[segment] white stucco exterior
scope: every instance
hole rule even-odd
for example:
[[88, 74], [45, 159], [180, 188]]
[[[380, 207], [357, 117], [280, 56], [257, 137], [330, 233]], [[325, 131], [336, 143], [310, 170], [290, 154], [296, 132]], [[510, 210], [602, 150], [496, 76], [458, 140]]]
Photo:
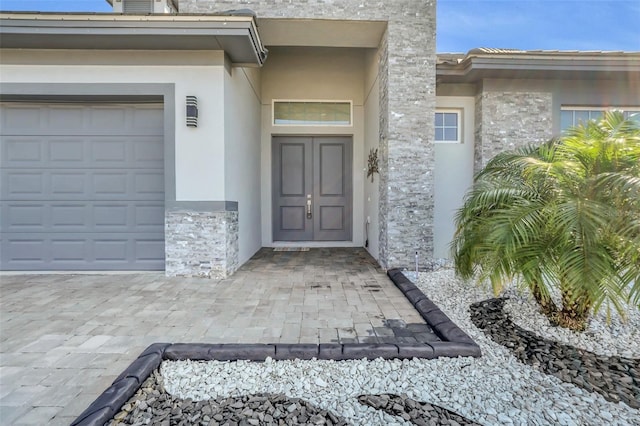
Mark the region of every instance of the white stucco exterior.
[[436, 143], [435, 150], [435, 164], [434, 211], [434, 258], [450, 258], [450, 246], [455, 230], [455, 213], [462, 206], [464, 194], [473, 185], [474, 159], [474, 113], [475, 101], [474, 97], [465, 97], [455, 96], [447, 97], [437, 96], [436, 101], [436, 108], [451, 109], [460, 113], [461, 137], [460, 143]]
[[[262, 180], [262, 245], [267, 247], [276, 245], [335, 246], [364, 246], [364, 183], [366, 175], [363, 164], [366, 162], [364, 150], [364, 137], [365, 117], [364, 113], [365, 69], [365, 52], [370, 49], [324, 48], [278, 48], [270, 50], [269, 59], [261, 70], [262, 80]], [[321, 242], [289, 243], [273, 241], [272, 218], [272, 192], [271, 174], [272, 170], [271, 151], [272, 137], [281, 135], [328, 135], [351, 136], [353, 140], [353, 207], [352, 211], [353, 229], [353, 241], [339, 242]], [[272, 105], [273, 99], [302, 100], [347, 100], [353, 102], [352, 126], [273, 126]]]
[[261, 187], [260, 183], [261, 173], [260, 164], [261, 154], [260, 135], [261, 111], [259, 95], [259, 70], [247, 68], [233, 68], [230, 73], [224, 72], [224, 129], [225, 149], [224, 153], [225, 173], [225, 200], [238, 202], [238, 222], [239, 231], [238, 242], [239, 252], [238, 256], [239, 264], [245, 263], [261, 246], [261, 210], [260, 199]]
[[[175, 174], [176, 200], [181, 201], [225, 200], [224, 172], [225, 168], [224, 107], [224, 52], [170, 52], [156, 51], [142, 52], [143, 63], [140, 59], [140, 52], [107, 52], [108, 65], [101, 51], [56, 51], [68, 64], [48, 65], [49, 52], [3, 50], [0, 54], [3, 58], [2, 83], [39, 84], [92, 84], [97, 86], [105, 84], [133, 84], [170, 83], [175, 85]], [[199, 116], [198, 128], [186, 128], [185, 100], [187, 95], [198, 96]]]
[[[367, 177], [368, 159], [371, 150], [377, 150], [379, 160], [381, 155], [379, 148], [380, 130], [379, 132], [380, 98], [379, 71], [379, 53], [375, 50], [368, 50], [365, 55], [365, 89], [364, 98], [365, 144], [363, 156], [363, 167], [365, 179], [364, 184], [364, 198], [363, 213], [365, 225], [365, 243], [369, 240], [366, 248], [375, 259], [379, 258], [379, 199], [379, 187], [380, 177], [379, 173], [374, 173], [373, 178]], [[368, 221], [368, 233], [366, 224]]]

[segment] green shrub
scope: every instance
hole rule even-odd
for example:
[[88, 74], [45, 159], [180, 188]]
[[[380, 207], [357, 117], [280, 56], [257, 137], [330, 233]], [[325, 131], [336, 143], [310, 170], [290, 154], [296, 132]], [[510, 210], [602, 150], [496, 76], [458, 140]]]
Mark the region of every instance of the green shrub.
[[[556, 324], [576, 330], [584, 330], [590, 314], [606, 306], [608, 314], [612, 308], [623, 316], [629, 301], [639, 308], [640, 292], [640, 129], [637, 123], [624, 117], [620, 111], [605, 112], [602, 118], [570, 129], [562, 137], [543, 144], [497, 155], [476, 175], [474, 186], [466, 196], [464, 204], [455, 217], [457, 229], [452, 245], [454, 263], [457, 274], [467, 280], [479, 274], [480, 281], [489, 281], [496, 293], [506, 284], [515, 280], [527, 286], [545, 314]], [[558, 306], [551, 297], [551, 289], [558, 290], [562, 298]]]

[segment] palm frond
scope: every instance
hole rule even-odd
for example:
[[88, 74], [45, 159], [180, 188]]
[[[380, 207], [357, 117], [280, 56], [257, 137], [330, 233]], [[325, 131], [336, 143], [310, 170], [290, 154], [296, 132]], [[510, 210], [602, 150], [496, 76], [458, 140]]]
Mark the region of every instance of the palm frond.
[[495, 292], [513, 279], [518, 277], [541, 297], [548, 297], [554, 287], [564, 293], [568, 304], [580, 303], [595, 311], [603, 307], [622, 313], [629, 299], [640, 307], [640, 164], [640, 126], [615, 111], [605, 113], [599, 121], [591, 121], [567, 131], [562, 138], [549, 141], [539, 146], [529, 146], [496, 155], [475, 177], [474, 187], [469, 191], [455, 217], [457, 230], [451, 245], [456, 272], [466, 279], [478, 274], [481, 280], [489, 280]]

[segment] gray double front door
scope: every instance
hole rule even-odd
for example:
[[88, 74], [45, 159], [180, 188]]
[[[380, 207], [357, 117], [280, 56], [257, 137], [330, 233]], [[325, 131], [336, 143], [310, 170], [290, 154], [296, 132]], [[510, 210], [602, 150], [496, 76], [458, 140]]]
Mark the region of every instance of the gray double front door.
[[272, 152], [273, 166], [273, 241], [350, 241], [352, 237], [352, 139], [348, 137], [334, 137], [281, 136], [273, 138]]

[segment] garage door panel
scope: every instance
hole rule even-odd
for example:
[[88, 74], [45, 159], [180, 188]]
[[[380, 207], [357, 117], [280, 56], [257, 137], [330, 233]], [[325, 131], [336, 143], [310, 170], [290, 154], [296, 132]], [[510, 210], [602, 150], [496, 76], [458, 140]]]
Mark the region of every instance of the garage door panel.
[[48, 159], [47, 166], [48, 168], [57, 166], [60, 167], [82, 167], [84, 162], [85, 154], [85, 142], [83, 138], [69, 138], [54, 138], [42, 143], [48, 143]]
[[44, 146], [43, 142], [40, 138], [28, 137], [24, 138], [16, 137], [5, 137], [2, 146], [2, 150], [0, 150], [0, 166], [7, 166], [8, 164], [21, 165], [31, 167], [42, 163], [44, 156]]
[[164, 165], [163, 138], [159, 136], [97, 136], [35, 137], [1, 136], [2, 150], [0, 150], [0, 167], [9, 168], [77, 169], [82, 168], [88, 169], [117, 168], [162, 169]]
[[75, 196], [84, 199], [88, 198], [90, 195], [88, 190], [89, 174], [90, 173], [81, 171], [77, 172], [50, 171], [48, 180], [50, 184], [49, 191], [45, 194], [43, 194], [43, 198], [52, 199], [71, 199]]
[[147, 239], [139, 239], [134, 242], [134, 246], [137, 262], [152, 263], [159, 258], [164, 258], [164, 241], [159, 240]]
[[46, 189], [47, 184], [44, 176], [42, 172], [38, 170], [26, 170], [22, 171], [8, 170], [2, 170], [2, 199], [20, 199], [18, 198], [31, 199], [34, 197], [43, 197], [46, 193]]
[[51, 263], [74, 262], [83, 262], [85, 257], [88, 252], [88, 242], [85, 238], [73, 239], [66, 238], [62, 239], [52, 239], [50, 248], [51, 252]]
[[131, 126], [135, 133], [150, 134], [158, 134], [158, 129], [163, 130], [163, 116], [157, 113], [157, 109], [151, 106], [140, 105], [132, 108], [130, 117], [132, 117]]
[[58, 205], [54, 204], [49, 207], [51, 221], [50, 230], [53, 232], [66, 232], [81, 229], [90, 229], [89, 208], [84, 204], [72, 204]]
[[133, 140], [131, 144], [134, 150], [133, 157], [137, 166], [142, 167], [163, 167], [164, 159], [163, 151], [164, 143], [161, 137], [146, 138], [140, 137]]
[[17, 232], [23, 231], [32, 232], [41, 232], [46, 229], [47, 219], [46, 211], [42, 205], [35, 204], [19, 205], [15, 205], [8, 203], [3, 203], [0, 219], [2, 229], [12, 229]]
[[164, 227], [164, 205], [161, 204], [157, 205], [139, 205], [134, 206], [134, 222], [137, 229], [143, 230], [149, 227], [157, 228], [159, 226]]
[[14, 265], [18, 266], [23, 265], [40, 264], [47, 261], [48, 248], [45, 239], [41, 238], [12, 238], [10, 234], [2, 237], [3, 244], [1, 253], [3, 264], [9, 264], [4, 260], [10, 260]]
[[129, 241], [125, 238], [121, 239], [99, 239], [94, 242], [94, 247], [95, 261], [99, 263], [102, 262], [118, 262], [122, 263], [126, 262], [128, 257]]
[[124, 140], [106, 138], [94, 140], [92, 144], [91, 160], [96, 163], [102, 165], [106, 164], [110, 167], [113, 167], [113, 163], [125, 165], [127, 161], [127, 144]]
[[88, 270], [96, 269], [151, 270], [164, 268], [164, 158], [163, 111], [161, 105], [81, 105], [37, 105], [6, 103], [2, 105], [0, 137], [0, 267], [9, 270]]
[[94, 133], [104, 132], [111, 128], [126, 129], [127, 127], [127, 114], [131, 108], [115, 108], [108, 106], [97, 106], [87, 110], [87, 114], [88, 128]]
[[111, 170], [113, 169], [78, 171], [70, 172], [66, 171], [34, 169], [12, 170], [3, 169], [0, 174], [0, 179], [3, 183], [0, 192], [1, 200], [27, 200], [31, 201], [62, 200], [76, 201], [83, 200], [164, 200], [164, 175], [162, 171], [137, 170]]
[[96, 229], [111, 228], [117, 228], [126, 229], [127, 225], [130, 221], [129, 214], [129, 206], [125, 205], [120, 205], [108, 204], [106, 205], [97, 205], [93, 207], [93, 215], [95, 227]]
[[100, 171], [98, 172], [94, 172], [92, 176], [92, 193], [95, 194], [95, 198], [116, 197], [126, 197], [128, 193], [128, 172], [124, 171]]
[[3, 129], [2, 134], [9, 136], [13, 135], [26, 136], [41, 135], [45, 136], [70, 135], [84, 136], [89, 135], [103, 135], [107, 136], [122, 135], [130, 136], [141, 135], [147, 136], [152, 135], [163, 136], [163, 118], [162, 109], [155, 104], [141, 105], [81, 105], [66, 104], [35, 106], [24, 104], [12, 104], [6, 103], [3, 107], [3, 113], [0, 121]]
[[9, 201], [2, 204], [0, 218], [1, 230], [8, 233], [29, 233], [33, 234], [42, 232], [55, 233], [82, 232], [157, 232], [164, 227], [164, 202], [142, 202], [134, 201], [112, 202], [89, 201], [80, 203], [47, 201], [40, 203], [17, 201]]
[[10, 270], [35, 270], [42, 269], [43, 265], [47, 265], [47, 269], [56, 270], [155, 270], [164, 268], [164, 241], [151, 234], [139, 233], [130, 234], [126, 233], [121, 234], [107, 233], [102, 234], [70, 233], [39, 238], [32, 238], [4, 233], [1, 243], [2, 247], [1, 254], [4, 267]]
[[163, 174], [158, 172], [150, 172], [142, 171], [144, 172], [139, 172], [134, 175], [134, 192], [140, 197], [156, 199], [154, 198], [164, 196], [164, 183]]
[[46, 108], [41, 106], [17, 104], [12, 105], [8, 104], [3, 107], [3, 112], [0, 120], [3, 129], [1, 133], [8, 135], [13, 135], [34, 134], [25, 132], [27, 131], [32, 132], [40, 129], [45, 126], [46, 114]]

